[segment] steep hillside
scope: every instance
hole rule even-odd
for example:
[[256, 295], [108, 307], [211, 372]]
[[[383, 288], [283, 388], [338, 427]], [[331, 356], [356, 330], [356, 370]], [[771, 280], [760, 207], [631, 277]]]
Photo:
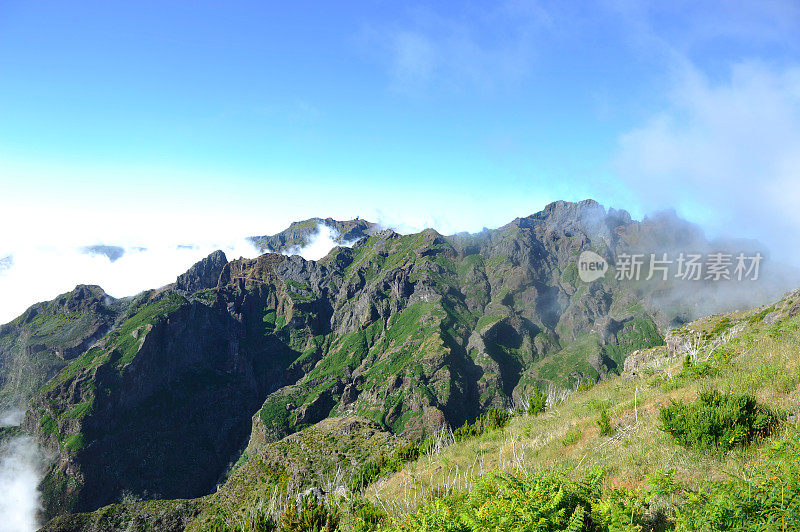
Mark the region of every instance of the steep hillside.
[[377, 424], [363, 418], [346, 416], [338, 418], [330, 418], [279, 441], [267, 444], [255, 455], [244, 454], [236, 464], [226, 482], [214, 494], [195, 500], [131, 501], [112, 505], [95, 512], [64, 516], [51, 521], [45, 529], [51, 531], [135, 529], [167, 531], [198, 530], [224, 530], [233, 525], [245, 530], [268, 530], [271, 516], [286, 499], [285, 493], [298, 493], [312, 486], [317, 493], [344, 494], [344, 485], [364, 463], [382, 453], [390, 454], [408, 444], [380, 428]]
[[52, 301], [34, 305], [13, 321], [0, 327], [0, 410], [23, 407], [31, 395], [72, 360], [79, 356], [112, 329], [129, 304], [129, 299], [116, 300], [107, 295], [100, 287], [79, 285], [72, 291], [61, 295]]
[[[670, 332], [666, 345], [639, 351], [627, 359], [623, 375], [567, 394], [549, 395], [542, 413], [522, 408], [477, 431], [445, 429], [416, 444], [403, 443], [362, 418], [332, 418], [263, 448], [259, 455], [244, 454], [227, 482], [215, 494], [192, 501], [139, 502], [111, 506], [93, 513], [62, 517], [48, 524], [49, 531], [123, 529], [145, 530], [159, 522], [164, 530], [290, 530], [299, 523], [338, 523], [341, 530], [529, 530], [538, 527], [548, 530], [790, 530], [800, 526], [800, 432], [796, 427], [800, 403], [800, 289], [772, 305], [700, 319]], [[303, 492], [327, 502], [304, 507], [298, 522], [293, 515], [295, 494]], [[687, 418], [664, 415], [706, 403]]]
[[[425, 521], [429, 530], [473, 530], [468, 513], [485, 510], [488, 522], [495, 525], [512, 504], [525, 504], [536, 494], [531, 482], [575, 493], [581, 481], [595, 493], [583, 491], [587, 522], [601, 530], [756, 530], [792, 530], [800, 526], [800, 483], [800, 432], [797, 427], [800, 397], [800, 289], [773, 305], [701, 319], [671, 332], [666, 346], [649, 349], [629, 358], [624, 375], [563, 397], [550, 397], [546, 412], [537, 416], [521, 414], [504, 428], [445, 447], [429, 459], [417, 460], [399, 472], [371, 485], [366, 495], [380, 508], [388, 510], [383, 522], [411, 531]], [[705, 418], [702, 410], [691, 409], [714, 394], [732, 401]], [[472, 495], [482, 491], [498, 497], [494, 502]], [[666, 412], [691, 412], [687, 418], [666, 417]], [[563, 514], [568, 518], [576, 507], [577, 501]], [[609, 415], [605, 430], [601, 419], [605, 411]]]

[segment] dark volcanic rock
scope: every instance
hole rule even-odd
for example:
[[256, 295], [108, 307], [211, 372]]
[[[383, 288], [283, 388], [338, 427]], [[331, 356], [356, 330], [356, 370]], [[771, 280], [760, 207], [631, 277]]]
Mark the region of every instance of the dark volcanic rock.
[[216, 287], [220, 274], [227, 263], [227, 258], [223, 251], [217, 250], [212, 253], [207, 257], [196, 263], [186, 272], [178, 277], [175, 284], [175, 289], [191, 294], [197, 291]]
[[127, 308], [128, 300], [116, 300], [107, 295], [100, 287], [91, 285], [79, 285], [72, 291], [61, 295], [49, 302], [35, 304], [10, 323], [0, 326], [0, 409], [22, 406], [34, 392], [63, 368], [68, 362], [81, 354], [107, 333]]

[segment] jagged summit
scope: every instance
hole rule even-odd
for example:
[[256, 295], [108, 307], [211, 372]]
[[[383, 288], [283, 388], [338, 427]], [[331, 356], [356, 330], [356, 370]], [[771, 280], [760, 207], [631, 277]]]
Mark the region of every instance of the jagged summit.
[[262, 253], [269, 251], [279, 253], [290, 251], [304, 247], [310, 242], [312, 237], [319, 231], [319, 226], [324, 225], [332, 230], [334, 241], [341, 244], [355, 241], [373, 232], [378, 225], [374, 223], [360, 219], [341, 221], [330, 218], [315, 218], [294, 222], [286, 229], [273, 235], [254, 236], [248, 238]]
[[216, 250], [208, 256], [195, 264], [186, 272], [178, 277], [175, 284], [175, 289], [183, 292], [190, 293], [217, 286], [220, 274], [227, 263], [227, 258], [224, 252], [220, 250]]
[[[342, 221], [331, 218], [314, 217], [306, 220], [292, 222], [288, 228], [273, 235], [252, 236], [248, 238], [260, 252], [285, 253], [295, 251], [309, 244], [314, 235], [319, 231], [320, 226], [325, 226], [333, 230], [333, 240], [340, 244], [352, 244], [360, 239], [380, 231], [389, 231], [393, 234], [399, 234], [388, 228], [381, 229], [378, 224], [362, 219], [355, 219]], [[505, 226], [498, 228], [524, 226], [529, 227], [536, 222], [545, 222], [551, 225], [575, 224], [586, 227], [602, 219], [610, 220], [608, 224], [622, 224], [631, 223], [630, 214], [623, 210], [618, 211], [612, 208], [607, 211], [603, 206], [593, 199], [587, 199], [579, 202], [555, 201], [545, 206], [542, 210], [525, 217], [517, 218]], [[450, 237], [466, 236], [469, 233], [459, 233]], [[435, 231], [431, 227], [420, 232]]]

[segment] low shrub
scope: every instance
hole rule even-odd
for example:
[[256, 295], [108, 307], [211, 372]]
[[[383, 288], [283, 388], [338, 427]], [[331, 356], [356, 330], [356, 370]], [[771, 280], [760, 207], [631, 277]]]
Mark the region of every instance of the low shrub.
[[420, 448], [416, 444], [408, 443], [397, 448], [395, 452], [398, 459], [402, 462], [409, 462], [414, 461], [418, 459], [420, 455]]
[[396, 523], [397, 529], [405, 531], [465, 531], [505, 530], [526, 531], [575, 531], [638, 530], [642, 522], [645, 508], [644, 502], [636, 492], [625, 490], [611, 490], [604, 494], [601, 489], [602, 473], [598, 471], [590, 474], [577, 482], [570, 481], [563, 475], [556, 473], [538, 473], [521, 476], [509, 474], [492, 474], [478, 478], [469, 495], [458, 494], [429, 502]]
[[546, 396], [537, 388], [534, 395], [529, 398], [528, 402], [527, 415], [537, 415], [545, 411], [546, 407]]
[[677, 512], [676, 525], [679, 530], [713, 530], [718, 531], [737, 530], [800, 530], [800, 439], [796, 433], [762, 451], [754, 467], [745, 478], [732, 477], [728, 481], [709, 482], [697, 491], [689, 492]]
[[599, 418], [595, 421], [599, 428], [599, 432], [600, 436], [609, 436], [613, 433], [613, 429], [610, 422], [610, 417], [606, 409], [603, 409], [600, 413]]
[[703, 391], [695, 402], [687, 403], [674, 401], [660, 411], [661, 429], [671, 434], [678, 443], [684, 446], [701, 450], [729, 450], [737, 446], [747, 445], [757, 439], [768, 436], [778, 424], [780, 418], [777, 414], [757, 402], [752, 395], [740, 393], [722, 393], [715, 390]]
[[511, 418], [511, 414], [501, 409], [494, 408], [481, 415], [471, 425], [468, 421], [454, 432], [455, 441], [458, 442], [478, 436], [495, 429], [504, 427]]
[[727, 317], [723, 317], [713, 328], [710, 332], [710, 337], [715, 337], [725, 332], [734, 326], [734, 324], [731, 319]]
[[350, 529], [356, 532], [366, 532], [375, 530], [381, 525], [386, 523], [388, 519], [386, 512], [379, 507], [364, 499], [358, 498], [352, 501], [349, 506], [349, 513], [351, 517]]
[[313, 496], [309, 496], [301, 499], [298, 504], [288, 503], [281, 519], [279, 530], [283, 532], [332, 532], [338, 530], [340, 519], [340, 512], [335, 506], [329, 505]]
[[577, 427], [573, 427], [568, 430], [565, 436], [562, 440], [562, 445], [566, 447], [571, 445], [579, 441], [582, 435], [581, 429]]
[[717, 361], [711, 359], [700, 361], [691, 361], [687, 354], [682, 370], [676, 379], [676, 383], [682, 383], [693, 380], [698, 380], [702, 378], [711, 377], [718, 375], [720, 371]]
[[396, 448], [394, 452], [388, 455], [381, 451], [375, 459], [369, 460], [355, 473], [348, 484], [348, 489], [354, 493], [359, 493], [367, 486], [378, 479], [400, 470], [404, 463], [411, 462], [417, 460], [421, 453], [420, 447], [413, 443], [408, 443]]

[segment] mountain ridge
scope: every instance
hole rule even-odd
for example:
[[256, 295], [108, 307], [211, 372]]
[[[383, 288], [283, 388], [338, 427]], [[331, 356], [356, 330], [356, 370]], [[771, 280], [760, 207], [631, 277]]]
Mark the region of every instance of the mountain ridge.
[[[670, 286], [626, 285], [608, 275], [593, 283], [583, 283], [576, 274], [578, 253], [591, 249], [614, 265], [614, 256], [652, 245], [698, 241], [696, 233], [674, 234], [668, 219], [633, 221], [628, 213], [587, 202], [554, 202], [538, 213], [480, 233], [443, 236], [431, 228], [406, 236], [358, 219], [348, 227], [365, 233], [350, 247], [336, 247], [317, 262], [275, 253], [231, 261], [220, 251], [198, 262], [171, 285], [120, 300], [106, 300], [105, 294], [81, 287], [53, 301], [92, 300], [81, 319], [94, 324], [93, 307], [107, 313], [107, 330], [99, 339], [84, 326], [77, 337], [66, 337], [58, 303], [41, 303], [49, 341], [39, 352], [31, 349], [29, 325], [34, 319], [28, 313], [0, 329], [0, 391], [15, 389], [17, 399], [31, 397], [23, 427], [56, 457], [42, 483], [47, 516], [96, 509], [128, 493], [147, 498], [187, 498], [208, 494], [227, 467], [243, 451], [253, 457], [286, 436], [331, 417], [359, 416], [391, 433], [412, 439], [431, 434], [443, 425], [458, 426], [493, 408], [510, 408], [538, 389], [569, 388], [619, 373], [629, 352], [662, 343], [667, 327], [686, 320], [679, 311], [653, 302]], [[310, 239], [323, 219], [315, 219], [276, 239], [287, 254], [301, 237]], [[50, 367], [22, 387], [9, 378], [33, 362]], [[57, 357], [75, 338], [94, 346], [67, 359]], [[184, 441], [180, 436], [187, 428], [199, 441]], [[198, 476], [193, 464], [206, 463], [206, 474]]]

